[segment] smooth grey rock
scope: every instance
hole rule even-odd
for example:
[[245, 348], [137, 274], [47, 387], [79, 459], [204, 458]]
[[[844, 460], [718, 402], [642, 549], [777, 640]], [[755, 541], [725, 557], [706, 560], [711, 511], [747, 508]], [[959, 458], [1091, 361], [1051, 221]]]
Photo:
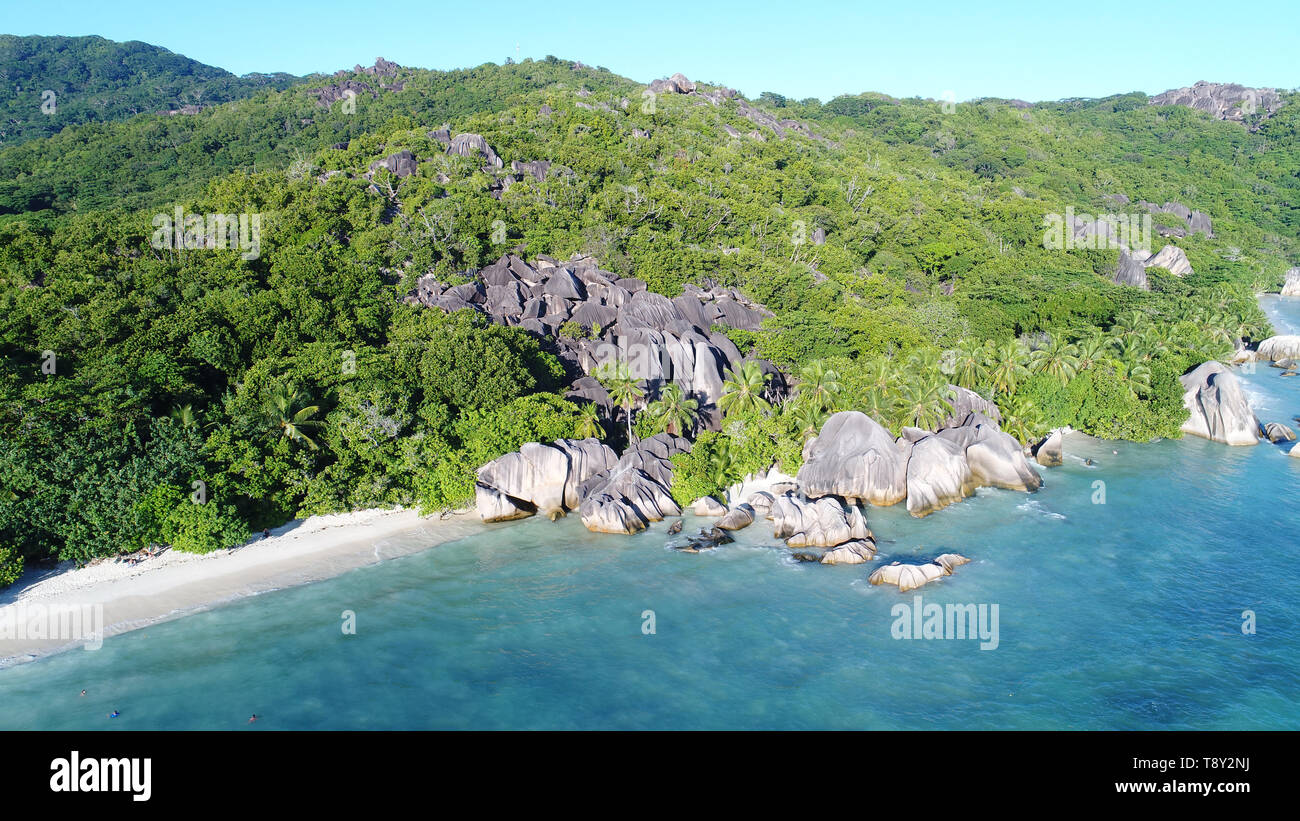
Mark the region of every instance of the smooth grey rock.
[[829, 565], [842, 564], [860, 564], [869, 562], [875, 559], [877, 551], [874, 540], [868, 539], [856, 539], [831, 548], [821, 555], [820, 563]]
[[716, 517], [725, 515], [728, 510], [725, 504], [710, 496], [704, 496], [694, 502], [692, 508], [695, 515], [705, 517]]
[[748, 504], [742, 503], [729, 510], [714, 526], [724, 530], [734, 531], [747, 527], [755, 521], [755, 509]]
[[861, 412], [847, 411], [834, 414], [824, 423], [820, 433], [805, 446], [804, 461], [798, 472], [798, 483], [810, 497], [837, 496], [851, 501], [859, 500], [880, 506], [892, 505], [906, 499], [907, 454], [898, 448], [889, 432], [877, 422]]
[[1231, 445], [1254, 445], [1258, 443], [1259, 423], [1248, 403], [1238, 377], [1221, 363], [1209, 360], [1180, 378], [1184, 389], [1184, 405], [1190, 412], [1189, 419], [1180, 427], [1183, 432]]
[[906, 481], [907, 493], [907, 510], [912, 516], [920, 518], [965, 498], [974, 488], [976, 484], [964, 450], [960, 445], [947, 439], [934, 436], [927, 436], [914, 444], [907, 465]]

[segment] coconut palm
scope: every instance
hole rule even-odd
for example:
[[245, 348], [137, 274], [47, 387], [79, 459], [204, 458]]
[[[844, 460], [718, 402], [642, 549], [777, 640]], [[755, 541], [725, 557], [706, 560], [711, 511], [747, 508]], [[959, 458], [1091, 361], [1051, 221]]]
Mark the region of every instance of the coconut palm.
[[996, 349], [989, 376], [991, 384], [996, 392], [1008, 395], [1014, 393], [1018, 385], [1029, 376], [1028, 362], [1029, 352], [1026, 346], [1014, 338]]
[[797, 394], [800, 399], [806, 399], [822, 409], [833, 410], [842, 391], [837, 372], [827, 367], [823, 360], [814, 360], [801, 368]]
[[986, 380], [988, 371], [985, 362], [985, 356], [980, 346], [976, 343], [963, 340], [957, 347], [952, 350], [949, 362], [952, 377], [959, 386], [974, 390], [978, 389]]
[[953, 409], [949, 399], [950, 392], [944, 380], [935, 376], [922, 375], [903, 383], [900, 402], [903, 423], [926, 430], [935, 430], [948, 418]]
[[1151, 371], [1149, 367], [1141, 362], [1121, 359], [1115, 363], [1117, 372], [1125, 382], [1130, 391], [1134, 396], [1149, 393], [1151, 386]]
[[188, 404], [187, 405], [175, 407], [170, 414], [170, 420], [185, 428], [196, 427], [198, 423], [197, 417], [193, 410], [192, 405]]
[[598, 439], [604, 439], [605, 432], [600, 422], [600, 410], [598, 405], [593, 402], [585, 404], [580, 409], [576, 430], [577, 437], [581, 439], [593, 438]]
[[644, 392], [638, 385], [625, 362], [615, 361], [602, 367], [597, 378], [608, 393], [612, 402], [624, 410], [627, 432], [627, 441], [630, 445], [633, 440], [632, 426], [634, 405], [645, 396]]
[[763, 372], [757, 362], [747, 361], [738, 364], [727, 371], [718, 405], [725, 415], [750, 411], [767, 412], [771, 405], [761, 396], [770, 375]]
[[284, 438], [292, 442], [300, 442], [317, 451], [318, 446], [304, 431], [308, 429], [321, 427], [323, 422], [310, 418], [319, 413], [319, 406], [305, 404], [311, 400], [307, 395], [299, 391], [292, 383], [275, 385], [265, 405], [265, 410], [274, 430], [278, 432], [277, 438]]
[[827, 417], [827, 411], [817, 403], [807, 400], [788, 402], [785, 409], [799, 430], [801, 440], [805, 442], [818, 432]]
[[731, 446], [731, 440], [724, 435], [715, 440], [709, 462], [710, 478], [716, 488], [725, 489], [737, 478], [736, 471], [737, 460]]
[[1079, 366], [1078, 348], [1067, 341], [1063, 334], [1057, 334], [1046, 347], [1034, 351], [1029, 358], [1030, 370], [1035, 373], [1043, 373], [1055, 378], [1064, 385], [1077, 374]]
[[1111, 359], [1109, 341], [1102, 334], [1094, 334], [1081, 339], [1076, 343], [1077, 359], [1077, 371], [1082, 372]]
[[896, 384], [900, 378], [898, 373], [889, 359], [885, 358], [879, 358], [869, 362], [863, 369], [864, 387], [869, 390], [875, 389], [888, 394], [890, 388]]
[[669, 382], [662, 388], [658, 399], [648, 405], [646, 411], [659, 427], [663, 431], [673, 435], [682, 435], [693, 427], [698, 414], [698, 400], [687, 398], [681, 386], [674, 382]]
[[1040, 412], [1033, 402], [1025, 397], [1012, 395], [1004, 401], [1001, 406], [1003, 417], [1000, 427], [1005, 432], [1015, 437], [1023, 444], [1027, 444], [1041, 434], [1044, 426]]

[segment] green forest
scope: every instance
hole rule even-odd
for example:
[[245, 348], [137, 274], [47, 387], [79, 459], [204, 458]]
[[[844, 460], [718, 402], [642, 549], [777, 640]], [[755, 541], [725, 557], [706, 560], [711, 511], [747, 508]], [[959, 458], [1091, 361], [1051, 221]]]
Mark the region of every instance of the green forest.
[[[471, 501], [476, 467], [527, 442], [596, 435], [616, 445], [663, 430], [692, 435], [695, 450], [677, 457], [674, 495], [687, 502], [775, 462], [793, 472], [805, 442], [832, 410], [862, 409], [890, 428], [932, 427], [947, 416], [949, 383], [972, 389], [1000, 406], [1004, 428], [1025, 443], [1063, 424], [1106, 439], [1176, 438], [1185, 416], [1179, 375], [1272, 332], [1253, 295], [1277, 287], [1300, 258], [1300, 108], [1293, 93], [1274, 115], [1245, 127], [1187, 108], [1150, 106], [1142, 94], [1026, 105], [1000, 99], [944, 104], [875, 94], [796, 101], [768, 92], [751, 102], [706, 82], [693, 94], [657, 91], [603, 69], [556, 58], [443, 72], [392, 66], [338, 76], [237, 78], [159, 49], [129, 47], [137, 65], [95, 43], [36, 45], [0, 39], [0, 63], [13, 81], [18, 66], [87, 65], [85, 113], [54, 132], [42, 121], [39, 96], [0, 98], [14, 131], [0, 145], [0, 587], [35, 561], [89, 561], [159, 544], [198, 553], [232, 546], [297, 516], [401, 505], [433, 513]], [[734, 287], [772, 312], [759, 331], [727, 331], [742, 353], [777, 364], [795, 386], [788, 398], [770, 400], [758, 367], [739, 367], [727, 376], [721, 430], [702, 430], [694, 401], [668, 389], [652, 397], [622, 372], [599, 374], [619, 409], [611, 416], [563, 397], [570, 381], [549, 340], [465, 310], [449, 314], [405, 301], [423, 274], [458, 283], [508, 252], [530, 259], [592, 254], [603, 268], [675, 297], [688, 282]], [[1182, 203], [1211, 217], [1214, 231], [1166, 240], [1184, 250], [1194, 274], [1148, 268], [1150, 291], [1114, 283], [1118, 251], [1044, 248], [1045, 215], [1136, 213], [1138, 201]], [[158, 217], [182, 214], [260, 215], [258, 250], [157, 247]], [[480, 134], [505, 167], [447, 152], [438, 132]], [[551, 172], [500, 184], [514, 162], [549, 161]], [[184, 115], [152, 113], [201, 89], [203, 107]], [[374, 163], [407, 150], [417, 163], [401, 177]], [[1161, 212], [1155, 225], [1174, 228], [1178, 218]]]

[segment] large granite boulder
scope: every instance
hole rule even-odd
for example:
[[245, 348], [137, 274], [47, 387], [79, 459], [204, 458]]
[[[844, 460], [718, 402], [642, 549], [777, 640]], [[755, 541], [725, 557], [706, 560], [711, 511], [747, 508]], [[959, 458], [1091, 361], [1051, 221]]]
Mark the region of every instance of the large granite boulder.
[[1149, 98], [1149, 104], [1158, 106], [1179, 105], [1190, 107], [1207, 113], [1216, 119], [1239, 122], [1256, 115], [1267, 118], [1282, 104], [1282, 96], [1273, 88], [1250, 88], [1231, 83], [1215, 83], [1200, 81], [1191, 86], [1167, 91]]
[[1277, 335], [1264, 340], [1257, 346], [1256, 357], [1261, 360], [1276, 362], [1283, 360], [1300, 358], [1300, 335]]
[[1280, 292], [1282, 296], [1300, 296], [1300, 267], [1294, 267], [1287, 270], [1285, 281]]
[[853, 410], [834, 414], [824, 423], [819, 434], [805, 446], [803, 463], [796, 479], [809, 497], [837, 496], [853, 502], [861, 501], [880, 506], [888, 506], [904, 500], [908, 494], [906, 487], [908, 452], [897, 445], [888, 430], [865, 414]]
[[1034, 458], [1041, 466], [1058, 466], [1063, 464], [1063, 432], [1058, 429], [1052, 431], [1042, 440], [1035, 445], [1033, 449]]
[[820, 563], [829, 565], [842, 564], [861, 564], [873, 561], [878, 551], [874, 539], [867, 539], [856, 539], [831, 548], [824, 552], [821, 557]]
[[889, 584], [896, 585], [900, 592], [906, 592], [952, 574], [953, 568], [968, 563], [969, 559], [958, 554], [944, 554], [930, 562], [919, 564], [903, 564], [895, 562], [877, 569], [869, 577], [869, 582], [873, 585]]
[[977, 393], [966, 388], [954, 385], [949, 385], [949, 400], [953, 411], [940, 427], [953, 427], [961, 425], [972, 412], [979, 412], [996, 422], [1001, 422], [1003, 417], [996, 404]]
[[520, 518], [538, 513], [554, 518], [578, 507], [580, 485], [593, 475], [610, 469], [617, 461], [612, 450], [595, 439], [581, 440], [559, 440], [552, 444], [527, 443], [518, 451], [506, 454], [480, 467], [476, 479], [476, 508], [481, 518], [488, 522]]
[[1127, 248], [1121, 248], [1119, 254], [1119, 264], [1114, 279], [1114, 283], [1140, 288], [1144, 290], [1150, 290], [1146, 269], [1142, 262], [1132, 255]]
[[1184, 405], [1190, 412], [1189, 419], [1180, 427], [1183, 432], [1231, 445], [1254, 445], [1258, 443], [1259, 423], [1246, 398], [1239, 379], [1227, 367], [1216, 361], [1208, 361], [1179, 378], [1184, 386]]
[[446, 153], [453, 155], [472, 157], [477, 156], [485, 160], [488, 165], [498, 169], [503, 167], [504, 163], [487, 142], [480, 134], [464, 133], [453, 137], [446, 149]]
[[920, 518], [966, 497], [976, 486], [964, 449], [956, 442], [935, 436], [927, 436], [913, 445], [906, 469], [907, 510], [912, 516]]
[[729, 510], [714, 526], [720, 529], [732, 531], [746, 528], [755, 521], [756, 516], [755, 509], [748, 504], [742, 503]]
[[1187, 258], [1186, 253], [1179, 247], [1172, 245], [1167, 245], [1157, 253], [1142, 263], [1146, 268], [1159, 267], [1167, 270], [1174, 275], [1181, 277], [1194, 273], [1191, 265]]
[[1011, 435], [986, 425], [978, 425], [978, 437], [966, 449], [966, 456], [973, 478], [982, 486], [989, 486], [1022, 491], [1034, 491], [1043, 485], [1041, 476], [1029, 463], [1019, 442]]

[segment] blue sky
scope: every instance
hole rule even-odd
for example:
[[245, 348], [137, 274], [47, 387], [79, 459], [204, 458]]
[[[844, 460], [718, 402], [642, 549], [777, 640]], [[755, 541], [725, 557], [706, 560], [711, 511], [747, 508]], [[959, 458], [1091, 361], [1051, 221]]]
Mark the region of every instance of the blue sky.
[[150, 3], [127, 0], [40, 3], [0, 0], [0, 32], [14, 34], [96, 34], [116, 40], [142, 40], [240, 74], [252, 71], [327, 72], [384, 57], [404, 65], [448, 69], [550, 54], [602, 66], [642, 82], [679, 71], [691, 78], [730, 85], [752, 98], [765, 89], [800, 99], [876, 90], [898, 96], [942, 97], [949, 90], [959, 99], [994, 96], [1039, 100], [1138, 91], [1153, 93], [1206, 80], [1292, 88], [1300, 86], [1300, 17], [1295, 0], [1234, 3], [1089, 0], [1085, 2], [993, 2], [937, 0], [783, 2], [649, 3], [514, 2], [507, 0], [480, 3], [338, 2], [223, 1]]

